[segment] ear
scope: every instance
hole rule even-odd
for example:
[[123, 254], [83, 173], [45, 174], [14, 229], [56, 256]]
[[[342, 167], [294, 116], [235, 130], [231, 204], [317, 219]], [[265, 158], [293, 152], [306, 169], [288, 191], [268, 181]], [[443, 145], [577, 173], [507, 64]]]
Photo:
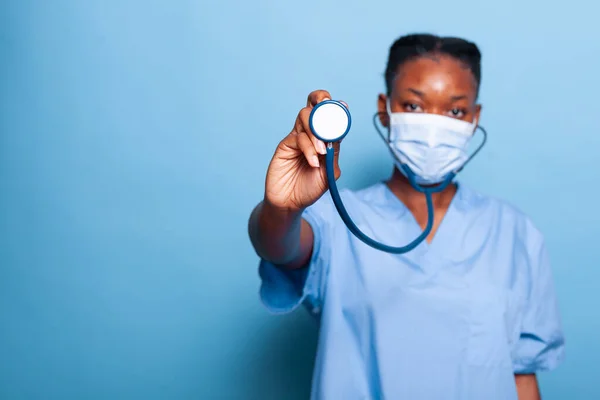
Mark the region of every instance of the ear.
[[477, 125], [479, 125], [480, 118], [482, 107], [482, 105], [481, 104], [477, 104], [475, 108], [474, 118], [473, 122], [477, 121]]
[[387, 96], [383, 94], [379, 94], [377, 103], [378, 115], [379, 119], [381, 123], [385, 128], [389, 127], [389, 116], [387, 112], [386, 101], [387, 103]]

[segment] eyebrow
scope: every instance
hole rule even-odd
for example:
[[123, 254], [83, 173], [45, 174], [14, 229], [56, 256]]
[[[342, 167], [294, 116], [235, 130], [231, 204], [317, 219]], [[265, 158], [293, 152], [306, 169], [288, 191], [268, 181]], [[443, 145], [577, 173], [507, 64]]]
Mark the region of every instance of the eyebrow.
[[412, 88], [408, 88], [407, 90], [420, 97], [425, 97], [424, 93], [418, 90]]
[[[416, 89], [412, 88], [407, 88], [406, 90], [422, 98], [425, 97], [425, 93]], [[453, 95], [455, 96], [451, 96], [451, 101], [454, 102], [461, 100], [467, 99], [469, 97], [466, 95]]]
[[465, 95], [456, 95], [451, 97], [451, 101], [454, 102], [460, 100], [467, 99], [467, 96]]

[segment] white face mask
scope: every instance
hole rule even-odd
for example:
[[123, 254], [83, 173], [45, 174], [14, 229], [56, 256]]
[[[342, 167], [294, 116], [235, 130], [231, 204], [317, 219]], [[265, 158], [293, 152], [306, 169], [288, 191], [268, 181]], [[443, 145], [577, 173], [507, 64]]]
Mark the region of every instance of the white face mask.
[[445, 116], [434, 114], [402, 112], [398, 113], [392, 113], [388, 102], [387, 109], [390, 119], [390, 124], [388, 144], [394, 156], [399, 170], [405, 174], [402, 164], [406, 165], [416, 176], [416, 183], [426, 185], [441, 183], [450, 173], [459, 171], [469, 159], [468, 146], [477, 126], [477, 121], [471, 123]]

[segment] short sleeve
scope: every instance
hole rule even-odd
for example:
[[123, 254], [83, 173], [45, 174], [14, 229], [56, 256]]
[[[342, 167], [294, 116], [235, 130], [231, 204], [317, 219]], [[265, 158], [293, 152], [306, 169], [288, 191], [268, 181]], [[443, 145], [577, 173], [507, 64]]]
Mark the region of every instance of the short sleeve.
[[538, 245], [533, 249], [529, 257], [531, 272], [530, 288], [523, 313], [523, 317], [520, 337], [516, 345], [513, 358], [513, 364], [514, 372], [522, 374], [553, 370], [563, 361], [565, 353], [565, 340], [563, 332], [548, 253], [542, 238], [540, 238]]
[[327, 200], [323, 195], [318, 201], [304, 211], [302, 217], [312, 226], [314, 237], [313, 250], [310, 262], [306, 267], [294, 270], [287, 270], [280, 268], [261, 258], [259, 265], [259, 274], [261, 281], [260, 298], [265, 307], [272, 313], [280, 314], [292, 312], [302, 303], [314, 314], [320, 314], [328, 273], [330, 242], [328, 219], [330, 209]]

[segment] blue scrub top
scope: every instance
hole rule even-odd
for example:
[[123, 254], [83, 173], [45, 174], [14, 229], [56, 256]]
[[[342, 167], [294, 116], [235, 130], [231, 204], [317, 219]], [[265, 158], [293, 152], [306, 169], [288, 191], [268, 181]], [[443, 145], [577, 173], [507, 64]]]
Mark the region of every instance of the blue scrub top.
[[[482, 195], [460, 184], [448, 210], [431, 244], [424, 242], [413, 251], [402, 255], [393, 255], [373, 249], [353, 236], [340, 219], [328, 192], [305, 211], [303, 216], [312, 226], [315, 238], [313, 255], [308, 268], [291, 271], [282, 270], [262, 259], [259, 270], [262, 281], [260, 295], [265, 306], [273, 313], [288, 313], [303, 303], [320, 321], [320, 336], [312, 385], [312, 399], [421, 399], [470, 400], [517, 399], [514, 375], [554, 369], [564, 358], [564, 340], [548, 256], [542, 235], [525, 215], [507, 203]], [[359, 191], [342, 190], [342, 196], [349, 213], [362, 231], [380, 242], [400, 246], [412, 241], [421, 231], [412, 214], [383, 182]]]

